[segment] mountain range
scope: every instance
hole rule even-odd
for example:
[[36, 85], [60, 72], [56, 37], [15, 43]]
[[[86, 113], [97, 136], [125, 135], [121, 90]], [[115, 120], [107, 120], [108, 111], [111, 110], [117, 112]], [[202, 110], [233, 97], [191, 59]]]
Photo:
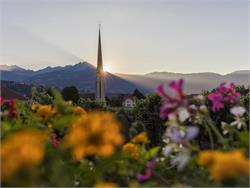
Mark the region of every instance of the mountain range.
[[[242, 85], [249, 86], [250, 74], [250, 70], [240, 70], [242, 71], [237, 71], [224, 75], [209, 72], [184, 74], [182, 73], [160, 72], [154, 72], [146, 74], [139, 74], [135, 75], [127, 74], [114, 74], [106, 72], [105, 81], [105, 87], [107, 92], [112, 93], [131, 93], [136, 88], [145, 94], [154, 92], [157, 85], [161, 83], [165, 83], [177, 79], [183, 78], [186, 82], [185, 87], [185, 91], [189, 94], [198, 93], [204, 90], [210, 90], [216, 87], [219, 83], [226, 82], [234, 82]], [[10, 66], [6, 65], [0, 65], [1, 76], [1, 80], [5, 80], [21, 82], [37, 85], [43, 85], [49, 87], [56, 87], [61, 88], [73, 85], [83, 92], [93, 92], [95, 88], [95, 78], [96, 68], [92, 65], [86, 62], [80, 62], [80, 63], [73, 65], [50, 67], [45, 68], [37, 71], [25, 69], [15, 65]]]

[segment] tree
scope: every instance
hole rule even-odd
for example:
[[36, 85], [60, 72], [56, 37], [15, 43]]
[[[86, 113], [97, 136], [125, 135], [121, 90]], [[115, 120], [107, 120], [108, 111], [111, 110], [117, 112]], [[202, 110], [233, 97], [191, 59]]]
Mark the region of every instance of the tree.
[[140, 124], [142, 129], [146, 128], [145, 129], [148, 134], [151, 141], [151, 146], [156, 146], [161, 144], [162, 142], [162, 135], [165, 129], [164, 125], [164, 121], [160, 118], [159, 113], [160, 108], [162, 102], [161, 97], [155, 94], [153, 94], [148, 96], [144, 99], [139, 100], [136, 105], [133, 109], [134, 121], [137, 122], [137, 129]]
[[62, 91], [62, 95], [64, 99], [64, 100], [69, 101], [71, 101], [76, 104], [78, 101], [80, 97], [79, 94], [78, 90], [75, 86], [71, 86], [69, 87], [65, 87]]
[[132, 95], [133, 96], [137, 98], [138, 99], [145, 99], [145, 96], [137, 89], [135, 89]]

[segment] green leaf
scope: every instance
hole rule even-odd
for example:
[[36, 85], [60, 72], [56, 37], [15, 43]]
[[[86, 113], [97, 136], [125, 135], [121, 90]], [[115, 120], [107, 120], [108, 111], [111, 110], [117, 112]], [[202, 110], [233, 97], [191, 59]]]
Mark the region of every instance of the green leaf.
[[239, 141], [238, 142], [239, 146], [249, 148], [249, 132], [245, 131], [243, 132], [241, 132], [237, 135], [239, 135]]
[[157, 154], [160, 149], [160, 147], [154, 147], [152, 148], [148, 151], [145, 153], [145, 159], [148, 160], [152, 158]]

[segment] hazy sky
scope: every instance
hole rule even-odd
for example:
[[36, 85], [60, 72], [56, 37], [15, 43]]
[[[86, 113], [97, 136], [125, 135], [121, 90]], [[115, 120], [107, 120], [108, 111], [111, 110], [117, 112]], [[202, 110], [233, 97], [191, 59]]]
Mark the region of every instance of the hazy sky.
[[12, 0], [1, 0], [1, 38], [2, 50], [1, 64], [16, 64], [26, 68], [37, 69], [52, 66], [71, 64], [84, 60], [96, 66], [98, 31], [98, 22], [101, 26], [104, 64], [110, 66], [113, 72], [132, 73], [145, 73], [155, 71], [182, 72], [211, 72], [226, 73], [243, 69], [249, 69], [248, 54], [249, 5], [249, 1], [244, 0], [120, 0]]

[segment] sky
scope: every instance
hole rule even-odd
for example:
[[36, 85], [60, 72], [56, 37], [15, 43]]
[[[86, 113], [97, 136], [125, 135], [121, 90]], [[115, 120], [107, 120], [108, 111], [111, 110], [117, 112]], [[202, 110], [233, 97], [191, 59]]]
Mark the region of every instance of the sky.
[[25, 68], [37, 70], [49, 66], [62, 66], [70, 64], [75, 64], [81, 61], [86, 61], [96, 66], [98, 41], [98, 24], [101, 24], [103, 59], [104, 66], [109, 67], [110, 71], [117, 73], [142, 74], [150, 72], [160, 71], [186, 73], [201, 72], [214, 72], [224, 74], [237, 70], [250, 69], [248, 57], [248, 45], [250, 40], [248, 36], [250, 14], [248, 10], [250, 6], [248, 0], [0, 0], [1, 11], [0, 44], [1, 57], [0, 64], [17, 65]]

